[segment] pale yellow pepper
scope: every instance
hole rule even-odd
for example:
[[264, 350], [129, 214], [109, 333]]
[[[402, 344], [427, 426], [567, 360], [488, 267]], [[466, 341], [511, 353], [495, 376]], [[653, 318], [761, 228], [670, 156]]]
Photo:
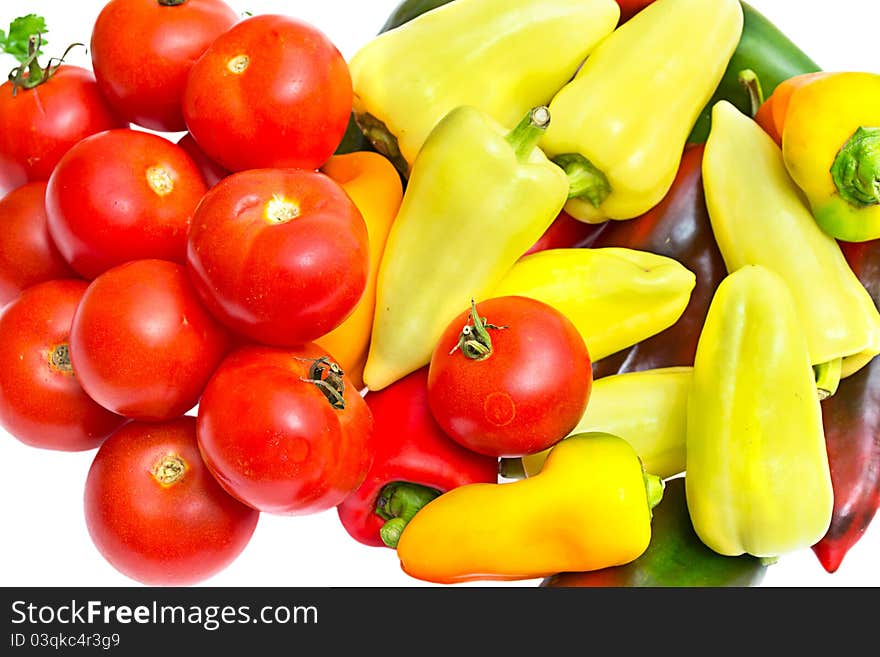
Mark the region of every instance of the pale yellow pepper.
[[593, 362], [631, 346], [673, 325], [685, 310], [696, 281], [694, 274], [675, 259], [645, 251], [626, 248], [608, 247], [604, 248], [563, 248], [540, 251], [526, 256], [517, 261], [491, 293], [491, 297], [514, 295], [530, 297], [551, 305], [568, 317], [580, 332]]
[[715, 91], [740, 40], [744, 20], [740, 0], [655, 0], [616, 30], [592, 51], [575, 78], [558, 92], [549, 105], [553, 119], [540, 144], [544, 151], [570, 173], [572, 197], [564, 207], [572, 217], [589, 223], [635, 218], [658, 204], [674, 181], [686, 141], [697, 119]]
[[452, 583], [473, 580], [511, 580], [537, 578], [564, 571], [588, 571], [628, 563], [639, 557], [647, 548], [651, 537], [652, 508], [662, 499], [663, 485], [661, 478], [646, 473], [633, 447], [625, 439], [606, 433], [585, 433], [567, 438], [553, 447], [539, 475], [509, 483], [466, 484], [440, 495], [419, 510], [402, 531], [397, 549], [402, 569], [414, 578], [439, 583]]
[[[692, 367], [670, 367], [643, 371], [622, 373], [596, 379], [593, 384], [587, 409], [571, 435], [587, 432], [605, 432], [620, 436], [632, 445], [639, 456], [646, 470], [665, 479], [685, 471], [686, 456], [685, 449], [687, 404], [692, 378]], [[549, 453], [550, 449], [521, 457], [525, 476], [534, 476], [540, 472]]]

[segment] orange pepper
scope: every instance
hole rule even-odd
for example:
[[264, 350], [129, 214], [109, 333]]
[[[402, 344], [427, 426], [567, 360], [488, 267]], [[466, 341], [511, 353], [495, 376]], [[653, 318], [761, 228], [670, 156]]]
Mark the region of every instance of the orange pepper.
[[340, 326], [316, 340], [317, 344], [331, 354], [352, 381], [359, 389], [363, 387], [362, 375], [370, 341], [376, 297], [376, 283], [379, 266], [387, 237], [402, 200], [403, 192], [402, 183], [395, 167], [383, 156], [373, 151], [359, 151], [332, 156], [320, 170], [340, 184], [361, 212], [367, 226], [369, 238], [370, 266], [365, 292], [352, 313]]
[[791, 98], [793, 94], [797, 89], [814, 80], [828, 75], [828, 72], [811, 72], [794, 76], [782, 82], [776, 87], [771, 95], [762, 102], [754, 118], [755, 120], [776, 143], [781, 147], [782, 143], [782, 134]]

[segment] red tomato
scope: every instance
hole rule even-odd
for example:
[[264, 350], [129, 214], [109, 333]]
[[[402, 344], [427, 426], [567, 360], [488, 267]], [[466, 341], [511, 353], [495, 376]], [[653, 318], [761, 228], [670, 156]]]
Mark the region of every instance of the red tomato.
[[218, 37], [191, 68], [184, 95], [184, 112], [187, 128], [208, 156], [230, 170], [294, 167], [317, 169], [331, 156], [343, 138], [352, 109], [352, 84], [346, 60], [327, 36], [312, 25], [288, 16], [266, 14], [245, 19]]
[[323, 173], [298, 169], [264, 169], [235, 173], [216, 184], [198, 206], [188, 237], [187, 262], [190, 275], [202, 299], [212, 313], [233, 330], [259, 343], [276, 346], [291, 346], [316, 339], [338, 326], [353, 310], [365, 290], [369, 264], [368, 235], [363, 216], [339, 184]]
[[146, 585], [189, 585], [202, 581], [226, 568], [249, 543], [258, 521], [259, 513], [228, 495], [206, 469], [198, 451], [194, 417], [185, 416], [161, 423], [131, 422], [111, 435], [97, 451], [86, 478], [84, 504], [87, 529], [97, 549], [112, 566], [125, 575]]
[[76, 66], [62, 65], [44, 82], [31, 89], [17, 88], [11, 80], [0, 86], [0, 179], [15, 180], [20, 184], [29, 181], [47, 180], [61, 157], [76, 143], [88, 136], [108, 129], [125, 127], [129, 125], [114, 113], [101, 94], [91, 71]]
[[3, 222], [3, 229], [0, 233], [0, 306], [10, 301], [26, 288], [39, 282], [55, 279], [77, 277], [61, 255], [48, 232], [45, 205], [46, 182], [32, 182], [22, 186], [0, 199], [0, 216]]
[[69, 335], [75, 311], [88, 285], [84, 280], [59, 279], [39, 283], [27, 289], [5, 307], [0, 316], [0, 424], [13, 436], [25, 444], [41, 448], [64, 451], [83, 451], [95, 448], [126, 420], [100, 406], [85, 393], [73, 371], [70, 360]]
[[200, 303], [182, 265], [160, 260], [139, 260], [120, 265], [100, 275], [89, 284], [73, 320], [70, 339], [71, 357], [80, 383], [91, 397], [108, 409], [132, 419], [148, 421], [167, 420], [183, 414], [195, 406], [205, 385], [229, 348], [230, 337]]
[[328, 354], [312, 342], [289, 350], [253, 345], [240, 348], [226, 358], [207, 385], [199, 405], [197, 431], [199, 444], [206, 463], [216, 478], [229, 493], [258, 510], [278, 514], [301, 515], [322, 511], [335, 507], [362, 483], [372, 462], [372, 415], [363, 398], [345, 374], [337, 376], [334, 372], [336, 365]]
[[186, 234], [196, 206], [208, 188], [196, 165], [183, 149], [161, 136], [141, 131], [123, 129], [103, 132], [82, 140], [64, 156], [49, 179], [46, 198], [49, 230], [63, 256], [81, 276], [90, 279], [112, 267], [133, 260], [155, 258], [183, 263], [185, 259]]
[[191, 134], [187, 132], [176, 142], [178, 146], [184, 149], [193, 160], [199, 169], [206, 183], [209, 188], [213, 187], [218, 182], [229, 175], [230, 172], [209, 158], [195, 141]]
[[538, 300], [517, 296], [491, 298], [475, 306], [481, 321], [478, 327], [471, 310], [465, 311], [448, 326], [433, 352], [429, 367], [428, 394], [431, 411], [440, 426], [457, 442], [479, 453], [500, 457], [517, 457], [547, 449], [570, 433], [585, 412], [592, 387], [592, 366], [585, 343], [573, 323], [558, 310]]
[[133, 123], [157, 131], [176, 132], [186, 130], [182, 110], [182, 100], [188, 74], [193, 64], [216, 38], [240, 19], [235, 11], [221, 0], [111, 0], [104, 5], [94, 24], [90, 44], [92, 66], [99, 88], [118, 113]]

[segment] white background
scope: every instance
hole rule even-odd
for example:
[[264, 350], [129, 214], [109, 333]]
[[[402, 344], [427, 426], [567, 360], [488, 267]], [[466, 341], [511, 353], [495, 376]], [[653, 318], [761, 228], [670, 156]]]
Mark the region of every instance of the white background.
[[[0, 586], [129, 586], [138, 584], [115, 571], [93, 547], [85, 527], [82, 505], [82, 488], [94, 452], [59, 453], [27, 447], [0, 430]], [[434, 586], [403, 574], [393, 549], [366, 547], [349, 537], [333, 510], [309, 516], [286, 517], [263, 514], [250, 543], [233, 565], [200, 585], [225, 586]], [[872, 0], [751, 0], [751, 4], [767, 16], [825, 70], [866, 70], [880, 73], [880, 53], [877, 49], [877, 27], [880, 23], [880, 3]], [[379, 30], [398, 0], [228, 0], [236, 12], [284, 13], [310, 22], [326, 33], [348, 59]], [[880, 519], [876, 519], [834, 575], [826, 573], [809, 549], [785, 555], [768, 572], [762, 586], [880, 586]], [[12, 18], [34, 11], [46, 17], [50, 31], [47, 55], [60, 55], [67, 43], [88, 43], [93, 22], [104, 3], [99, 0], [1, 0], [0, 25], [4, 30]], [[469, 583], [455, 586], [536, 586], [540, 579], [505, 583]], [[77, 47], [68, 56], [69, 63], [91, 66], [86, 51]], [[11, 57], [0, 54], [0, 69], [11, 69], [15, 64]]]

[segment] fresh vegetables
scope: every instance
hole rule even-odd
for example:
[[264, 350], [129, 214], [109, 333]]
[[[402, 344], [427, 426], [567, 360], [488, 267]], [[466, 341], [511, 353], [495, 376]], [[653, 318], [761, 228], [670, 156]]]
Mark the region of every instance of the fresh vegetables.
[[350, 536], [364, 545], [394, 547], [405, 524], [422, 506], [438, 495], [459, 486], [472, 483], [496, 483], [498, 475], [497, 458], [479, 454], [458, 444], [445, 434], [432, 415], [428, 402], [428, 367], [423, 367], [380, 391], [367, 393], [365, 399], [373, 418], [373, 462], [363, 483], [337, 507], [339, 519]]
[[389, 234], [378, 273], [376, 311], [364, 378], [367, 388], [378, 390], [429, 362], [437, 341], [449, 323], [469, 306], [471, 299], [485, 299], [512, 265], [547, 229], [564, 205], [568, 187], [566, 175], [535, 146], [551, 118], [544, 107], [532, 108], [512, 131], [507, 131], [496, 121], [475, 107], [461, 106], [447, 114], [431, 132], [414, 163], [399, 212]]
[[860, 72], [838, 72], [814, 77], [792, 92], [784, 118], [781, 135], [782, 152], [787, 171], [806, 197], [818, 225], [832, 237], [852, 242], [865, 241], [880, 238], [880, 73]]
[[554, 588], [595, 587], [739, 587], [758, 586], [763, 580], [769, 565], [766, 561], [749, 555], [734, 557], [720, 555], [706, 546], [695, 533], [689, 516], [685, 493], [685, 477], [677, 477], [666, 481], [662, 501], [653, 509], [651, 542], [641, 557], [624, 565], [585, 572], [565, 572], [552, 575], [541, 582], [541, 587]]
[[619, 17], [619, 8], [613, 0], [457, 0], [423, 14], [369, 41], [349, 61], [354, 93], [354, 113], [359, 126], [378, 151], [388, 156], [405, 177], [409, 177], [415, 158], [431, 131], [449, 113], [460, 106], [473, 106], [508, 130], [513, 129], [528, 110], [546, 103], [571, 78], [596, 44], [613, 31]]
[[[740, 37], [742, 26], [742, 10], [738, 0], [656, 0], [611, 34], [590, 55], [573, 80], [560, 89], [549, 104], [552, 121], [539, 145], [573, 180], [565, 210], [579, 220], [596, 223], [609, 219], [629, 219], [644, 213], [660, 201], [673, 183], [686, 139], [698, 115], [719, 82]], [[649, 61], [663, 61], [663, 75], [644, 63]]]
[[873, 301], [848, 264], [835, 240], [819, 228], [796, 186], [787, 173], [781, 151], [753, 120], [724, 100], [714, 107], [712, 127], [703, 158], [703, 175], [706, 200], [714, 235], [728, 271], [733, 272], [746, 265], [760, 265], [772, 270], [784, 279], [795, 301], [798, 316], [806, 331], [811, 363], [817, 366], [842, 358], [842, 378], [851, 374], [880, 352], [880, 315]]
[[[745, 265], [724, 278], [714, 295], [698, 345], [688, 401], [686, 429], [686, 485], [688, 510], [697, 534], [708, 547], [722, 555], [735, 556], [745, 553], [769, 558], [812, 545], [827, 531], [832, 513], [833, 496], [819, 403], [803, 322], [786, 280], [763, 265]], [[713, 131], [722, 126], [718, 113], [714, 114]]]
[[587, 408], [592, 381], [590, 355], [575, 325], [561, 312], [536, 299], [519, 296], [501, 296], [476, 303], [452, 321], [440, 337], [430, 360], [428, 380], [428, 399], [433, 416], [448, 436], [471, 451], [496, 457], [516, 457], [547, 449], [571, 432]]
[[[479, 579], [509, 580], [542, 577], [561, 571], [587, 571], [628, 563], [643, 554], [651, 537], [651, 509], [662, 499], [663, 483], [657, 476], [646, 474], [633, 448], [624, 439], [605, 433], [586, 433], [570, 437], [554, 446], [538, 476], [505, 484], [471, 484], [457, 487], [429, 502], [411, 519], [402, 532], [397, 549], [402, 569], [415, 578], [438, 583], [451, 583]], [[524, 551], [522, 545], [533, 546]]]
[[[326, 33], [293, 15], [237, 13], [221, 0], [104, 0], [85, 32], [91, 47], [46, 60], [46, 20], [34, 14], [14, 20], [0, 41], [13, 69], [0, 94], [0, 194], [0, 294], [0, 421], [16, 472], [32, 472], [13, 451], [96, 452], [85, 480], [84, 520], [97, 552], [124, 577], [144, 584], [190, 585], [212, 578], [244, 551], [262, 513], [283, 525], [319, 513], [345, 535], [414, 580], [448, 585], [478, 580], [635, 586], [758, 586], [769, 564], [810, 549], [831, 574], [877, 515], [880, 472], [873, 379], [880, 342], [873, 218], [875, 188], [873, 99], [879, 71], [824, 71], [760, 13], [739, 0], [404, 0], [376, 34], [343, 53]], [[281, 545], [288, 568], [304, 560], [295, 543]], [[69, 66], [72, 53], [91, 61], [90, 69]], [[82, 81], [79, 93], [59, 84], [70, 76]]]

